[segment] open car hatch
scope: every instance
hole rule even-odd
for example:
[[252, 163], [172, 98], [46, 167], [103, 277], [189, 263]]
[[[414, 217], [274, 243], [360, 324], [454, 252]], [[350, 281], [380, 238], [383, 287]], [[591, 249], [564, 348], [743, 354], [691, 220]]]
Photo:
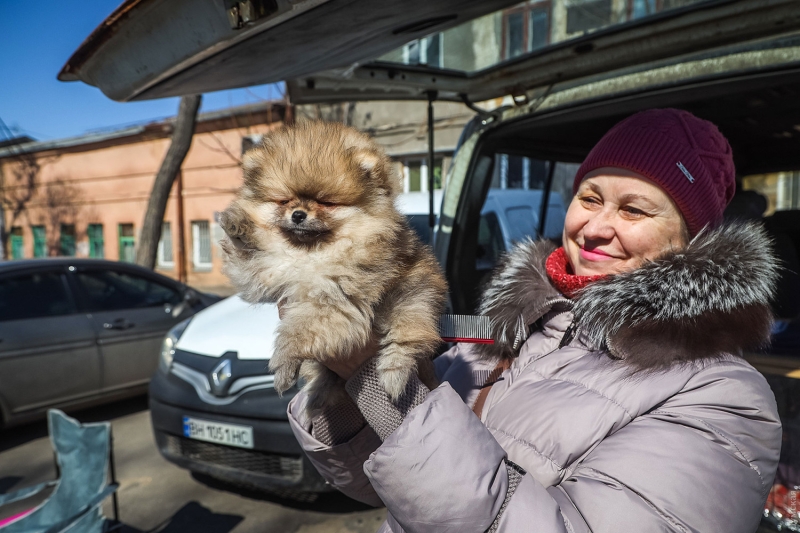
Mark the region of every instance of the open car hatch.
[[511, 4], [514, 0], [406, 0], [402, 1], [332, 0], [126, 0], [77, 49], [57, 77], [63, 81], [79, 80], [98, 87], [110, 98], [120, 101], [138, 100], [207, 92], [279, 81], [366, 60], [382, 54], [433, 31], [439, 31]]
[[[800, 11], [797, 0], [665, 0], [657, 2], [622, 2], [615, 0], [536, 0], [514, 5], [507, 1], [407, 0], [403, 2], [370, 2], [360, 0], [127, 0], [97, 28], [71, 57], [58, 76], [62, 81], [79, 80], [97, 86], [113, 100], [138, 100], [197, 93], [287, 80], [293, 103], [388, 99], [427, 99], [435, 91], [437, 99], [479, 101], [510, 95], [521, 99], [532, 89], [739, 43], [800, 31]], [[637, 12], [635, 6], [657, 6], [651, 11]]]

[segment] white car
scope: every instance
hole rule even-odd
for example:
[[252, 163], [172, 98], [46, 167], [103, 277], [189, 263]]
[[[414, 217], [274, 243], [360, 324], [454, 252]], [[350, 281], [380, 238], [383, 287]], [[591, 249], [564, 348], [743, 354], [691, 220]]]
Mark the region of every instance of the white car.
[[252, 305], [233, 295], [174, 327], [164, 340], [158, 371], [150, 382], [151, 419], [158, 448], [165, 458], [181, 467], [231, 483], [269, 491], [304, 492], [325, 490], [327, 486], [304, 456], [290, 429], [286, 413], [287, 406], [297, 389], [292, 389], [280, 397], [273, 388], [273, 377], [268, 370], [268, 361], [272, 353], [274, 334], [279, 321], [276, 304]]

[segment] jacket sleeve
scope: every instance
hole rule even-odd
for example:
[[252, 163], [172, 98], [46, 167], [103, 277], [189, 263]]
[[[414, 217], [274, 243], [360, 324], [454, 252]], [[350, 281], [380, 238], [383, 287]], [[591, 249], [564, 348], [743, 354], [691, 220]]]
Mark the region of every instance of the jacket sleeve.
[[383, 503], [372, 488], [363, 470], [363, 464], [372, 452], [380, 446], [381, 440], [367, 424], [349, 440], [332, 446], [321, 442], [312, 435], [311, 420], [306, 416], [304, 406], [308, 396], [301, 391], [291, 401], [288, 408], [288, 416], [291, 428], [303, 450], [311, 462], [326, 481], [351, 498], [375, 506], [383, 506]]
[[449, 385], [445, 383], [428, 394], [423, 403], [411, 411], [400, 425], [371, 456], [363, 467], [376, 493], [386, 505], [392, 516], [406, 533], [471, 533], [528, 531], [535, 524], [537, 533], [560, 533], [569, 531], [558, 504], [545, 488], [518, 467], [507, 461], [505, 452], [492, 435]]

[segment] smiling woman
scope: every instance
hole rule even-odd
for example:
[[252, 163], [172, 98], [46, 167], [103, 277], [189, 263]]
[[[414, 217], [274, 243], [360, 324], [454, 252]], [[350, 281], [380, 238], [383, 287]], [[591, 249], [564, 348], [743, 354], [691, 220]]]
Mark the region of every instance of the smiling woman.
[[688, 242], [688, 231], [675, 203], [664, 190], [640, 174], [622, 168], [601, 168], [589, 172], [580, 185], [574, 201], [570, 204], [565, 221], [563, 243], [571, 265], [575, 274], [583, 276], [614, 274], [635, 268], [673, 249], [683, 248]]
[[714, 125], [681, 110], [649, 110], [623, 120], [601, 139], [578, 170], [560, 248], [547, 241], [519, 243], [496, 272], [483, 297], [480, 312], [490, 318], [494, 344], [459, 344], [435, 360], [441, 385], [429, 391], [417, 378], [400, 398], [389, 399], [380, 388], [374, 347], [351, 354], [352, 366], [331, 368], [345, 381], [349, 396], [322, 412], [308, 415], [306, 394], [297, 394], [288, 408], [294, 433], [323, 477], [351, 497], [388, 508], [390, 514], [380, 533], [487, 532], [594, 532], [719, 531], [749, 533], [755, 530], [776, 469], [781, 443], [781, 429], [774, 398], [764, 378], [741, 358], [742, 350], [768, 340], [772, 318], [769, 305], [778, 271], [769, 240], [758, 225], [721, 225], [722, 212], [734, 193], [734, 172], [730, 145]]

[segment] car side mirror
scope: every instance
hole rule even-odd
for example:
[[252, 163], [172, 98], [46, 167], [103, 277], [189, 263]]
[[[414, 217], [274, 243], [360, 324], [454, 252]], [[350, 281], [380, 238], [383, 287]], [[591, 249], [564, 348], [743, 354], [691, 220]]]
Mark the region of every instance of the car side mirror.
[[172, 317], [176, 318], [181, 315], [186, 308], [192, 306], [200, 300], [199, 296], [196, 291], [188, 287], [183, 290], [183, 300], [177, 304], [171, 309], [171, 313]]
[[196, 303], [200, 300], [199, 294], [193, 289], [187, 287], [184, 292], [184, 300], [187, 304], [192, 305]]

